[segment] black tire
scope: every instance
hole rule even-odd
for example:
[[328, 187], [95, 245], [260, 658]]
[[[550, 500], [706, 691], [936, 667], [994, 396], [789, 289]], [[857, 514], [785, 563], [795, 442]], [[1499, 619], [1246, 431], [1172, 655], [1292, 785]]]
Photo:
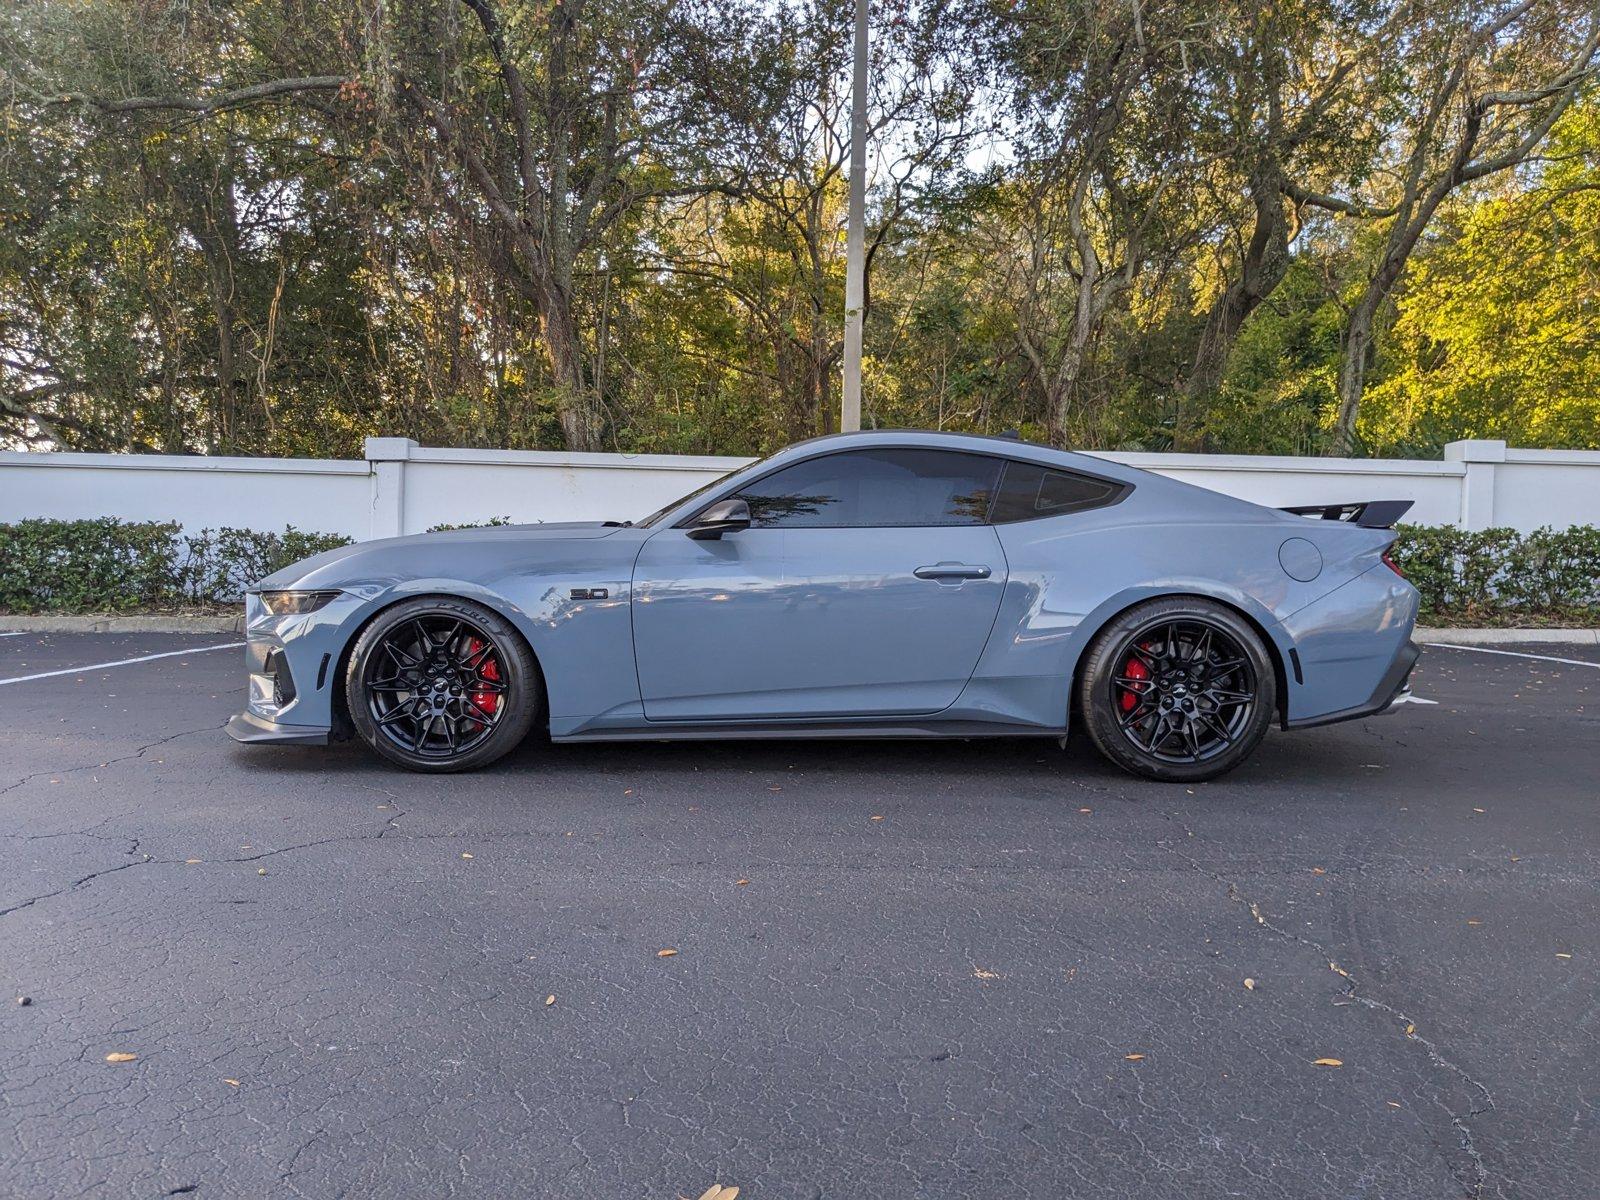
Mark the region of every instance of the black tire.
[[521, 635], [501, 615], [473, 602], [444, 596], [410, 599], [382, 612], [361, 632], [351, 653], [346, 674], [346, 698], [352, 724], [363, 741], [379, 755], [409, 770], [431, 773], [461, 772], [480, 768], [502, 757], [521, 743], [543, 711], [544, 691], [536, 661]]
[[1086, 730], [1102, 756], [1133, 774], [1157, 781], [1192, 782], [1212, 779], [1238, 766], [1260, 743], [1277, 710], [1276, 677], [1272, 661], [1254, 628], [1231, 608], [1199, 597], [1173, 597], [1148, 601], [1119, 614], [1099, 632], [1086, 654], [1078, 675], [1076, 700]]

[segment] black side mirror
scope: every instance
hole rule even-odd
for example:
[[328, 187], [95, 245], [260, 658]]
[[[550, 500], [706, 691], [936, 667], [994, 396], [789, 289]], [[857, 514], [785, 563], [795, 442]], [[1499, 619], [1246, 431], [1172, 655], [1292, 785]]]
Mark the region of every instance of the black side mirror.
[[742, 499], [734, 498], [717, 502], [705, 509], [687, 531], [690, 538], [701, 540], [718, 540], [725, 534], [750, 528], [751, 518], [748, 503]]

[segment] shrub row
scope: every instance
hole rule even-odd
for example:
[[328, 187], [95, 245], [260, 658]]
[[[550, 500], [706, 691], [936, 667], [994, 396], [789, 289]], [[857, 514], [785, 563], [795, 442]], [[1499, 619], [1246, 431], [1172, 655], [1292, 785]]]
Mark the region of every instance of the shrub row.
[[1600, 613], [1600, 527], [1576, 526], [1563, 529], [1542, 528], [1527, 534], [1504, 528], [1468, 532], [1451, 526], [1401, 525], [1397, 531], [1400, 536], [1392, 552], [1406, 577], [1419, 591], [1426, 617], [1456, 616], [1479, 622], [1500, 616], [1570, 618], [1593, 622]]
[[[346, 537], [287, 528], [277, 533], [225, 528], [185, 534], [175, 523], [135, 523], [106, 518], [77, 521], [36, 519], [0, 526], [0, 612], [104, 612], [237, 602], [248, 584], [308, 555], [350, 542]], [[1475, 530], [1401, 525], [1393, 555], [1420, 594], [1426, 618], [1457, 617], [1476, 621], [1548, 617], [1600, 619], [1600, 528], [1585, 526], [1520, 534], [1510, 529]]]
[[250, 583], [304, 557], [351, 541], [343, 536], [305, 532], [288, 526], [280, 533], [223, 528], [185, 534], [176, 523], [143, 523], [104, 518], [78, 521], [35, 519], [0, 525], [0, 612], [109, 612], [237, 603]]

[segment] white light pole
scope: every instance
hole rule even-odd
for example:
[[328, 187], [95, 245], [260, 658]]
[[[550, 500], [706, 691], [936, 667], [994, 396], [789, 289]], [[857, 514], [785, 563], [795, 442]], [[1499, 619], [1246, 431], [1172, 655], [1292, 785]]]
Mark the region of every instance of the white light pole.
[[847, 250], [845, 306], [845, 327], [840, 425], [841, 431], [859, 431], [861, 422], [861, 374], [864, 291], [864, 224], [868, 87], [868, 0], [856, 0], [851, 128], [850, 170], [847, 219]]

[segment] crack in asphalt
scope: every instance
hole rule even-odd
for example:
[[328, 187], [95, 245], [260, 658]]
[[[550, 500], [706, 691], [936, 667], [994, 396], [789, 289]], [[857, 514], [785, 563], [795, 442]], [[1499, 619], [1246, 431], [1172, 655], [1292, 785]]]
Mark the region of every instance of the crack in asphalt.
[[19, 778], [14, 782], [0, 789], [0, 797], [24, 786], [35, 779], [47, 776], [60, 776], [90, 770], [102, 769], [117, 764], [141, 759], [149, 751], [181, 738], [214, 731], [227, 726], [225, 721], [219, 724], [209, 724], [201, 727], [172, 734], [140, 747], [131, 753], [106, 760], [102, 762], [57, 769], [36, 771]]
[[[222, 722], [172, 734], [139, 747], [135, 751], [97, 763], [67, 768], [33, 772], [0, 790], [0, 796], [11, 792], [38, 778], [103, 769], [117, 764], [140, 760], [150, 751], [184, 737], [211, 732], [226, 725]], [[44, 901], [73, 892], [102, 877], [137, 867], [149, 866], [180, 865], [183, 860], [161, 859], [145, 854], [141, 859], [103, 868], [80, 876], [64, 886], [31, 896], [0, 909], [0, 919]], [[378, 831], [319, 839], [249, 855], [209, 860], [218, 863], [245, 863], [296, 851], [347, 841], [378, 840], [397, 829], [397, 821], [407, 813], [396, 806]], [[98, 840], [127, 842], [127, 848], [123, 853], [130, 857], [138, 853], [142, 838], [130, 835], [111, 838], [96, 832], [116, 817], [108, 817], [89, 829], [37, 835], [7, 834], [7, 838], [26, 841], [73, 836], [91, 837]]]
[[[1259, 903], [1243, 894], [1237, 882], [1209, 868], [1171, 843], [1160, 840], [1161, 845], [1225, 888], [1228, 899], [1247, 908], [1257, 925], [1284, 939], [1316, 951], [1330, 970], [1341, 978], [1344, 1004], [1354, 1004], [1388, 1015], [1403, 1028], [1406, 1042], [1422, 1045], [1432, 1066], [1452, 1073], [1478, 1095], [1465, 1113], [1454, 1112], [1440, 1098], [1435, 1101], [1447, 1115], [1458, 1136], [1461, 1149], [1472, 1164], [1474, 1179], [1471, 1185], [1458, 1175], [1454, 1166], [1450, 1166], [1451, 1173], [1461, 1184], [1464, 1194], [1476, 1200], [1482, 1196], [1488, 1181], [1488, 1169], [1482, 1153], [1477, 1149], [1468, 1121], [1495, 1110], [1496, 1106], [1489, 1088], [1464, 1068], [1441, 1053], [1436, 1042], [1416, 1032], [1418, 1022], [1401, 1009], [1384, 1001], [1360, 993], [1360, 981], [1339, 963], [1335, 955], [1321, 943], [1276, 924], [1262, 912]], [[1175, 814], [1161, 814], [1192, 837], [1193, 831]]]

